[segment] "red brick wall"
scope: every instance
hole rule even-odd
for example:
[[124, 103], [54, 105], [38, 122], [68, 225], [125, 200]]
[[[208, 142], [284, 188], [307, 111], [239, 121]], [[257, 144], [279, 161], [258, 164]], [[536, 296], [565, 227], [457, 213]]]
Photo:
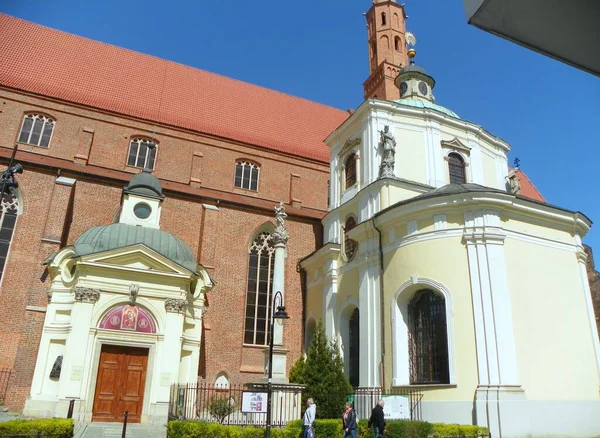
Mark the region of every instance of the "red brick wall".
[[[327, 164], [278, 154], [255, 147], [161, 126], [0, 89], [0, 152], [15, 145], [24, 113], [40, 111], [57, 119], [49, 149], [19, 144], [19, 151], [32, 153], [17, 155], [26, 172], [18, 176], [23, 200], [23, 213], [18, 219], [8, 260], [0, 290], [0, 366], [15, 369], [5, 403], [11, 409], [20, 410], [28, 394], [45, 314], [37, 309], [26, 310], [27, 306], [46, 307], [49, 278], [42, 263], [46, 257], [59, 249], [60, 244], [41, 241], [45, 233], [58, 234], [55, 222], [65, 214], [50, 214], [50, 200], [63, 204], [70, 201], [71, 207], [60, 205], [61, 211], [72, 212], [72, 221], [66, 220], [65, 241], [71, 245], [86, 229], [113, 222], [120, 208], [122, 190], [126, 183], [123, 172], [139, 172], [125, 165], [130, 136], [141, 135], [155, 138], [159, 144], [155, 172], [167, 188], [161, 216], [161, 228], [184, 240], [197, 255], [199, 261], [206, 264], [217, 284], [208, 296], [209, 309], [205, 316], [205, 349], [203, 371], [210, 381], [221, 371], [227, 372], [233, 382], [242, 383], [261, 379], [265, 356], [261, 348], [243, 346], [245, 295], [249, 244], [260, 227], [267, 222], [274, 222], [272, 207], [281, 200], [287, 204], [294, 198], [296, 208], [287, 207], [290, 238], [286, 263], [286, 307], [290, 315], [285, 328], [285, 346], [289, 349], [288, 366], [292, 365], [302, 351], [302, 300], [300, 275], [296, 270], [297, 260], [316, 250], [321, 234], [320, 218], [326, 209], [328, 170]], [[250, 192], [233, 188], [235, 160], [241, 157], [261, 164], [259, 192]], [[59, 175], [77, 180], [73, 188], [55, 192], [55, 179]], [[214, 189], [211, 199], [177, 189], [184, 186]], [[231, 193], [245, 195], [247, 202], [231, 202]], [[217, 205], [219, 211], [205, 210], [203, 203]], [[5, 157], [0, 163], [0, 167], [7, 165]], [[192, 176], [200, 180], [195, 186]]]

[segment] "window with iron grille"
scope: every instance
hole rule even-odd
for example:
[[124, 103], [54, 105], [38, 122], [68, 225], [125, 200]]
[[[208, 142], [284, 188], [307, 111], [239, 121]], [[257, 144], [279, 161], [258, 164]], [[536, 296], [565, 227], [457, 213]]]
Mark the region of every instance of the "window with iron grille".
[[410, 367], [410, 384], [449, 384], [449, 366], [445, 302], [444, 297], [430, 290], [419, 290], [408, 305], [409, 339]]
[[359, 313], [359, 309], [355, 308], [350, 318], [349, 323], [349, 381], [353, 387], [359, 387], [360, 363], [360, 352]]
[[27, 114], [24, 118], [18, 140], [18, 142], [43, 147], [48, 147], [51, 139], [55, 122], [54, 120], [46, 116], [37, 114]]
[[256, 164], [250, 162], [244, 161], [240, 161], [236, 163], [235, 182], [235, 186], [243, 189], [257, 191], [259, 177], [259, 173], [260, 167]]
[[357, 242], [353, 240], [348, 237], [348, 232], [356, 226], [356, 222], [353, 217], [349, 217], [346, 221], [344, 228], [344, 251], [346, 258], [348, 261], [352, 260], [355, 255], [357, 247]]
[[133, 138], [130, 143], [127, 165], [134, 167], [153, 170], [155, 163], [157, 146], [155, 142], [144, 138]]
[[262, 232], [256, 238], [250, 247], [249, 256], [246, 302], [244, 341], [245, 344], [263, 345], [269, 345], [270, 327], [270, 320], [272, 297], [272, 288], [274, 261], [274, 254], [275, 250], [273, 245], [272, 236], [266, 232]]
[[17, 218], [18, 206], [18, 198], [12, 193], [7, 191], [4, 195], [1, 203], [0, 224], [0, 278], [1, 280], [6, 263], [10, 246], [12, 241], [14, 231]]
[[345, 165], [345, 188], [347, 189], [353, 185], [357, 182], [356, 154], [352, 153], [346, 160]]
[[448, 164], [449, 168], [450, 184], [462, 184], [466, 183], [465, 163], [462, 157], [458, 154], [454, 153], [450, 153], [448, 156]]

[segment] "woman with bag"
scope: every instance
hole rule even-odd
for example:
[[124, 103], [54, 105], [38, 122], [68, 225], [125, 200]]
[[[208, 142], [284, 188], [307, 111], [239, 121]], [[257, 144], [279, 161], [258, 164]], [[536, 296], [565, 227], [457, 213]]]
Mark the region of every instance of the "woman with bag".
[[357, 438], [357, 417], [352, 405], [350, 402], [346, 402], [346, 408], [342, 418], [344, 435], [343, 434], [343, 438]]

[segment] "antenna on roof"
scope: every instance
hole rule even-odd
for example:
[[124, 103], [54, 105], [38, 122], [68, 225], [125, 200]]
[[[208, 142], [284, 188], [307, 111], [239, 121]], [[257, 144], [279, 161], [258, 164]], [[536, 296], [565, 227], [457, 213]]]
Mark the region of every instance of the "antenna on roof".
[[516, 169], [514, 170], [518, 170], [520, 166], [520, 159], [517, 157], [516, 156], [513, 163], [513, 167]]

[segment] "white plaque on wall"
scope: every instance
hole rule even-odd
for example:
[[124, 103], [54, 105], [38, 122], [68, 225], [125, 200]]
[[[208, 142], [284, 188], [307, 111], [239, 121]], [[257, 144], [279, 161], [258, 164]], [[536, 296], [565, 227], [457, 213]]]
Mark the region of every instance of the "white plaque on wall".
[[382, 399], [383, 399], [385, 403], [384, 408], [384, 419], [410, 419], [410, 414], [409, 395], [382, 395]]

